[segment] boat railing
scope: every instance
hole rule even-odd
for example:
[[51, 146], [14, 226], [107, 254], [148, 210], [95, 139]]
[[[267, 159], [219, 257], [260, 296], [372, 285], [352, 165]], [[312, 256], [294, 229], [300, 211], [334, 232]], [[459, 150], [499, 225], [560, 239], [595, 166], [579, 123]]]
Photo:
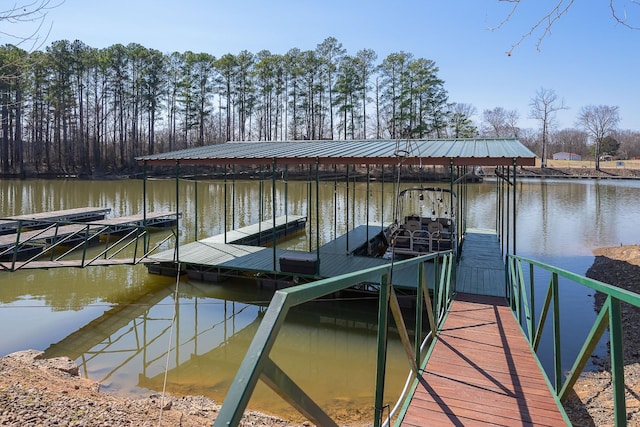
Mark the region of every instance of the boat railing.
[[[543, 369], [547, 380], [557, 400], [560, 404], [567, 399], [580, 375], [585, 369], [605, 330], [609, 330], [609, 346], [613, 396], [613, 407], [616, 426], [625, 426], [627, 417], [626, 411], [621, 304], [627, 304], [640, 309], [640, 294], [635, 293], [546, 264], [531, 259], [510, 255], [507, 259], [507, 292], [511, 306], [538, 360], [548, 355], [541, 355], [541, 343], [545, 326], [550, 322], [553, 333], [544, 335], [552, 338], [553, 368], [551, 375]], [[563, 371], [561, 348], [561, 309], [567, 305], [561, 305], [562, 287], [571, 283], [580, 285], [602, 294], [605, 299], [569, 371]], [[536, 312], [536, 289], [547, 281], [544, 300], [540, 309]], [[572, 339], [577, 339], [575, 332], [571, 331]]]
[[[260, 379], [299, 412], [316, 425], [337, 426], [336, 422], [303, 390], [270, 357], [270, 352], [288, 313], [292, 307], [365, 283], [380, 283], [378, 297], [377, 355], [374, 426], [381, 426], [385, 411], [387, 419], [392, 417], [383, 403], [387, 343], [388, 313], [392, 314], [407, 358], [412, 380], [417, 378], [423, 358], [425, 343], [435, 336], [442, 322], [443, 316], [450, 306], [454, 290], [453, 281], [455, 257], [451, 251], [416, 257], [276, 291], [228, 392], [221, 409], [216, 418], [214, 426], [238, 425], [257, 384]], [[394, 271], [411, 268], [416, 270], [415, 328], [412, 341], [403, 317], [394, 286], [392, 284]], [[428, 261], [434, 263], [432, 282], [428, 283], [425, 265]], [[428, 316], [429, 331], [423, 331], [423, 310]], [[432, 287], [433, 299], [428, 289]]]

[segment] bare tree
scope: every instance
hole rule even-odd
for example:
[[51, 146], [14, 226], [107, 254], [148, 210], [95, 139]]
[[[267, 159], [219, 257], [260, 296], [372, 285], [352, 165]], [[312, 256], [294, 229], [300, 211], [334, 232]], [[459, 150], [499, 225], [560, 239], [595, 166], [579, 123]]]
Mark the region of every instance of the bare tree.
[[578, 125], [582, 127], [593, 138], [595, 145], [595, 160], [596, 170], [600, 170], [600, 152], [602, 142], [606, 136], [610, 134], [616, 129], [620, 119], [618, 106], [611, 106], [601, 105], [597, 106], [591, 105], [582, 107], [578, 117]]
[[484, 121], [482, 131], [484, 136], [495, 137], [517, 137], [518, 131], [517, 123], [519, 116], [517, 110], [507, 110], [502, 107], [496, 107], [491, 110], [483, 110], [483, 117]]
[[[46, 18], [49, 11], [63, 3], [64, 0], [26, 0], [13, 3], [8, 9], [0, 11], [0, 37], [5, 37], [12, 41], [15, 46], [24, 47], [23, 45], [31, 44], [26, 50], [34, 51], [43, 46], [51, 27], [45, 30]], [[26, 33], [12, 32], [6, 29], [5, 23], [14, 24], [23, 24], [28, 29]]]
[[536, 91], [535, 97], [531, 99], [530, 106], [530, 115], [529, 117], [540, 121], [541, 125], [542, 148], [541, 157], [541, 168], [546, 167], [546, 163], [547, 155], [546, 151], [550, 129], [554, 127], [555, 123], [555, 115], [557, 111], [567, 109], [563, 100], [558, 100], [558, 97], [554, 90], [542, 87]]
[[[534, 22], [529, 30], [521, 35], [520, 39], [506, 52], [509, 57], [517, 47], [526, 39], [537, 33], [538, 37], [536, 47], [539, 50], [544, 39], [549, 35], [554, 24], [569, 11], [576, 0], [556, 0], [555, 5], [550, 5], [548, 11], [536, 21]], [[613, 19], [619, 23], [629, 28], [637, 30], [640, 29], [640, 24], [634, 24], [630, 19], [627, 6], [640, 6], [639, 0], [609, 0], [609, 6]], [[512, 7], [502, 21], [495, 26], [490, 28], [490, 30], [496, 30], [501, 28], [517, 14], [520, 6], [525, 1], [521, 0], [497, 0], [500, 2], [510, 3]]]

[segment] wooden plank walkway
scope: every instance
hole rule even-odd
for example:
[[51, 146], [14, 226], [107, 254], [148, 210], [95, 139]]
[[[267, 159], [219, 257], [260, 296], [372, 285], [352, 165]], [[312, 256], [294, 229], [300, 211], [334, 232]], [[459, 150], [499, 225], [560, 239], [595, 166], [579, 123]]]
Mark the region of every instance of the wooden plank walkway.
[[402, 421], [403, 426], [558, 426], [567, 424], [511, 311], [503, 298], [458, 294], [454, 302], [428, 362]]
[[464, 237], [460, 259], [458, 266], [456, 280], [456, 292], [494, 296], [505, 296], [505, 267], [501, 252], [500, 244], [495, 230], [479, 229], [467, 229]]

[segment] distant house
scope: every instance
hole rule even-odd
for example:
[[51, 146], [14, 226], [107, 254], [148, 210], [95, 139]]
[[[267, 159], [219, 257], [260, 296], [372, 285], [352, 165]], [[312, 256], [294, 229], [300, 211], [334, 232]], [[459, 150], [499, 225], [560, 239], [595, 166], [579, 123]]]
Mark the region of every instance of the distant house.
[[564, 152], [553, 153], [553, 160], [570, 160], [579, 161], [581, 160], [581, 156], [577, 154], [574, 153]]

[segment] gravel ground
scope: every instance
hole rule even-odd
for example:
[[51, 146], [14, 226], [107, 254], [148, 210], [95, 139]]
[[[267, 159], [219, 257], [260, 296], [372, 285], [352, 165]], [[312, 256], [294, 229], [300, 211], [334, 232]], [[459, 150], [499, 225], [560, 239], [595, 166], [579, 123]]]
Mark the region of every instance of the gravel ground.
[[[600, 372], [584, 373], [573, 388], [575, 393], [565, 404], [565, 408], [574, 426], [614, 426], [613, 401], [609, 357], [593, 360], [601, 368]], [[640, 246], [636, 245], [605, 248], [594, 251], [596, 257], [593, 264], [587, 273], [588, 277], [639, 293], [640, 293]], [[640, 426], [640, 309], [624, 304], [622, 304], [622, 323], [623, 327], [627, 420], [628, 426]], [[594, 308], [598, 311], [606, 300], [602, 294], [596, 294]]]
[[[165, 426], [178, 426], [191, 427], [212, 425], [220, 406], [208, 398], [197, 396], [179, 398], [168, 396], [152, 395], [144, 399], [130, 399], [109, 395], [100, 391], [97, 383], [77, 377], [78, 366], [69, 358], [43, 359], [41, 352], [30, 350], [8, 355], [0, 359], [0, 426], [7, 426]], [[253, 412], [246, 412], [240, 426], [287, 426], [292, 424], [276, 418]]]

